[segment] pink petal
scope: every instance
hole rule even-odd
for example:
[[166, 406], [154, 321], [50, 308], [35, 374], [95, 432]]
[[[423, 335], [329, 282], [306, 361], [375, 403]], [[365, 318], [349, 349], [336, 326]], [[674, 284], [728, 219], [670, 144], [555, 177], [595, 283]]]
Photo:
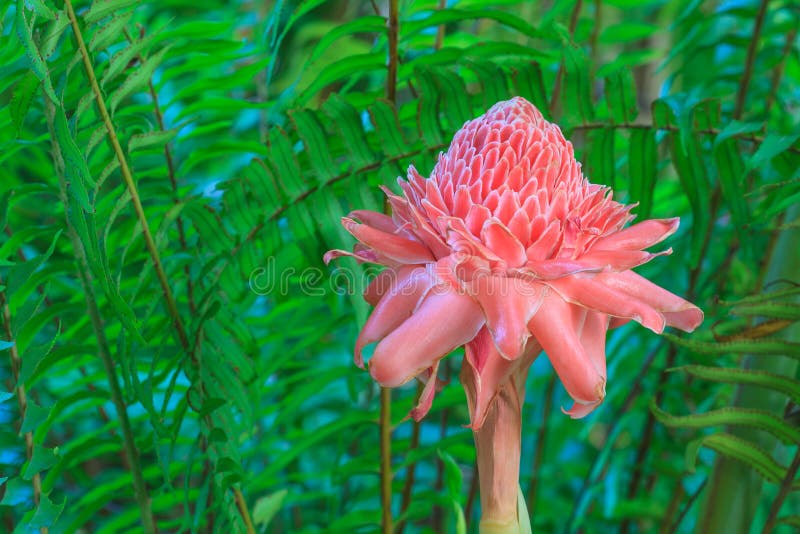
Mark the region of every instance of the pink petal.
[[544, 280], [556, 279], [582, 272], [599, 272], [602, 267], [596, 267], [574, 260], [560, 260], [536, 261], [528, 260], [523, 268], [517, 269], [509, 269], [509, 275], [518, 276], [525, 279]]
[[468, 296], [451, 291], [444, 293], [431, 291], [416, 312], [378, 344], [369, 363], [369, 369], [373, 378], [385, 387], [396, 387], [406, 382], [433, 364], [453, 350], [473, 339], [484, 323], [483, 315], [478, 305]]
[[355, 345], [354, 360], [359, 367], [363, 368], [363, 362], [362, 351], [365, 346], [381, 339], [408, 319], [428, 292], [435, 282], [428, 270], [423, 267], [406, 267], [400, 269], [397, 274], [397, 279], [388, 292], [377, 304], [361, 331]]
[[[545, 296], [542, 306], [529, 323], [530, 330], [544, 350], [570, 396], [578, 403], [585, 406], [595, 406], [601, 402], [605, 395], [605, 369], [598, 366], [582, 344], [576, 328], [576, 316], [585, 312], [566, 302], [557, 293], [553, 292]], [[581, 410], [575, 410], [575, 416], [581, 415]]]
[[364, 224], [358, 224], [352, 219], [343, 216], [342, 224], [354, 237], [364, 244], [392, 259], [404, 264], [423, 263], [432, 261], [433, 257], [429, 249], [420, 243], [397, 235], [381, 231]]
[[505, 358], [511, 360], [517, 359], [522, 353], [529, 337], [528, 322], [538, 309], [541, 304], [544, 289], [543, 285], [515, 278], [485, 275], [477, 277], [471, 284], [471, 290], [484, 312], [488, 329], [500, 354]]
[[481, 236], [485, 244], [497, 255], [509, 263], [509, 266], [518, 267], [524, 264], [527, 260], [525, 249], [519, 240], [498, 220], [493, 218], [488, 220], [482, 230]]
[[[606, 376], [606, 357], [605, 353], [606, 339], [609, 322], [608, 316], [601, 313], [586, 311], [582, 327], [580, 333], [580, 340], [589, 358], [600, 372], [602, 376]], [[585, 404], [575, 402], [573, 406], [570, 410], [561, 410], [565, 413], [569, 415], [574, 419], [578, 419], [584, 417], [593, 411], [602, 401], [602, 399], [596, 402]]]
[[392, 234], [398, 232], [398, 227], [391, 217], [382, 213], [379, 213], [367, 210], [354, 210], [348, 214], [348, 217], [356, 219], [362, 223], [381, 231]]
[[[535, 239], [534, 243], [526, 249], [526, 254], [529, 260], [544, 260], [549, 259], [554, 252], [561, 246], [562, 235], [561, 226], [559, 221], [551, 221], [548, 225], [538, 236], [532, 234], [531, 239]], [[538, 220], [534, 220], [534, 224], [538, 223]]]
[[461, 380], [467, 392], [470, 409], [471, 428], [476, 431], [482, 427], [488, 411], [499, 390], [514, 372], [520, 369], [527, 369], [541, 351], [541, 347], [532, 339], [525, 349], [523, 357], [511, 362], [500, 355], [487, 328], [482, 328], [474, 340], [465, 345], [465, 362], [462, 366]]
[[373, 306], [377, 305], [380, 300], [383, 296], [394, 284], [397, 277], [397, 272], [393, 269], [385, 269], [374, 278], [364, 290], [363, 295], [366, 302]]
[[669, 219], [656, 219], [644, 221], [599, 239], [594, 243], [594, 248], [600, 250], [615, 250], [619, 249], [632, 250], [642, 250], [662, 241], [674, 233], [679, 228], [679, 217]]
[[437, 258], [445, 256], [450, 253], [450, 249], [438, 233], [433, 228], [422, 216], [420, 212], [415, 208], [410, 209], [411, 221], [415, 235], [417, 235], [421, 241], [427, 245]]
[[452, 252], [456, 252], [465, 255], [474, 255], [492, 261], [497, 261], [501, 259], [494, 251], [486, 246], [466, 228], [464, 220], [452, 217], [447, 217], [440, 220], [446, 225], [447, 233], [447, 242]]
[[702, 323], [704, 314], [697, 306], [670, 292], [631, 271], [626, 271], [619, 273], [606, 273], [598, 275], [598, 279], [605, 285], [617, 291], [631, 299], [636, 299], [658, 311], [664, 316], [667, 324], [687, 332], [691, 332]]
[[420, 421], [430, 410], [437, 388], [437, 386], [440, 382], [437, 377], [439, 362], [437, 362], [423, 374], [427, 375], [424, 388], [420, 394], [417, 405], [410, 411], [409, 416], [416, 421]]
[[661, 252], [654, 253], [638, 250], [597, 250], [593, 248], [588, 253], [581, 255], [578, 261], [587, 265], [595, 267], [602, 270], [623, 271], [628, 270], [648, 262], [655, 257], [665, 255], [669, 255], [673, 252], [671, 248]]
[[603, 283], [599, 275], [593, 278], [584, 278], [575, 276], [549, 281], [548, 284], [560, 294], [562, 298], [568, 302], [617, 317], [631, 318], [657, 333], [661, 333], [666, 323], [664, 316], [651, 306]]
[[357, 243], [354, 247], [353, 252], [337, 249], [331, 250], [325, 253], [322, 260], [327, 264], [336, 259], [343, 257], [351, 257], [360, 263], [368, 262], [383, 265], [390, 267], [399, 266], [398, 262], [386, 257], [372, 249], [361, 244]]

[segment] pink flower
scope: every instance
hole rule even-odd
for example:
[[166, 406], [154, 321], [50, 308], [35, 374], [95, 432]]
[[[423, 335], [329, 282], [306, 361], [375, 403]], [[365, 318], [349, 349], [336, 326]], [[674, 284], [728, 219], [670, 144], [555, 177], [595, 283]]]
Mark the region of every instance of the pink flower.
[[359, 242], [352, 253], [339, 250], [327, 252], [325, 261], [344, 255], [387, 267], [365, 290], [365, 299], [375, 307], [356, 342], [355, 361], [363, 367], [362, 348], [377, 341], [369, 366], [370, 374], [383, 386], [396, 387], [418, 376], [427, 383], [413, 417], [422, 418], [432, 404], [439, 361], [457, 347], [466, 346], [461, 378], [471, 407], [471, 427], [480, 430], [495, 399], [503, 395], [514, 405], [521, 396], [528, 367], [543, 349], [575, 403], [567, 413], [576, 419], [587, 415], [604, 400], [606, 380], [605, 331], [633, 319], [658, 334], [668, 325], [690, 332], [702, 322], [703, 314], [696, 306], [639, 276], [630, 270], [671, 249], [653, 254], [644, 250], [675, 233], [679, 219], [648, 220], [623, 229], [632, 218], [631, 207], [614, 201], [608, 187], [588, 183], [559, 127], [546, 121], [533, 105], [519, 97], [500, 103], [459, 130], [445, 156], [441, 154], [430, 178], [423, 178], [412, 165], [406, 181], [399, 180], [402, 197], [385, 188], [393, 216], [367, 211], [354, 211], [341, 222]]
[[359, 242], [352, 253], [335, 249], [326, 254], [325, 261], [344, 255], [387, 267], [366, 289], [364, 297], [375, 308], [357, 339], [355, 361], [363, 367], [362, 348], [377, 341], [369, 366], [373, 378], [385, 387], [396, 387], [416, 377], [426, 382], [418, 406], [410, 413], [417, 421], [429, 410], [434, 396], [439, 361], [456, 347], [466, 346], [461, 380], [467, 394], [476, 446], [482, 505], [481, 532], [520, 532], [517, 489], [524, 385], [529, 366], [543, 349], [575, 403], [567, 413], [576, 419], [587, 415], [604, 400], [606, 379], [605, 342], [607, 330], [632, 319], [660, 334], [667, 324], [690, 332], [702, 322], [703, 314], [696, 306], [633, 273], [632, 269], [661, 254], [644, 251], [677, 231], [678, 219], [648, 220], [623, 229], [632, 218], [631, 207], [615, 202], [609, 189], [586, 181], [570, 146], [556, 125], [548, 123], [537, 109], [521, 97], [494, 105], [485, 115], [465, 124], [426, 180], [411, 166], [406, 181], [399, 180], [402, 197], [385, 189], [393, 216], [359, 210], [342, 219], [343, 225]]

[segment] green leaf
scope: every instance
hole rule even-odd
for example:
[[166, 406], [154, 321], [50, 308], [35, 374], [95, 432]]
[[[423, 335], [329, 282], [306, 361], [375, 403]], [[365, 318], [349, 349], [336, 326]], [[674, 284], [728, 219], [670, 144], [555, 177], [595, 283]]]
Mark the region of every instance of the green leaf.
[[473, 23], [480, 19], [490, 19], [515, 30], [528, 37], [541, 37], [543, 33], [527, 22], [523, 17], [497, 9], [465, 9], [445, 8], [430, 11], [416, 20], [403, 20], [402, 25], [403, 29], [401, 34], [406, 38], [427, 28], [440, 25], [466, 21]]
[[445, 469], [444, 477], [447, 491], [449, 496], [456, 501], [460, 500], [463, 475], [455, 460], [446, 452], [441, 449], [437, 449], [437, 454], [442, 461]]
[[282, 489], [258, 499], [255, 504], [253, 510], [253, 523], [263, 529], [268, 527], [271, 521], [281, 508], [285, 499], [288, 494], [288, 490]]
[[32, 101], [35, 91], [38, 89], [40, 82], [31, 71], [22, 77], [17, 84], [14, 89], [9, 107], [16, 134], [19, 135]]
[[[490, 61], [480, 60], [468, 61], [470, 60], [464, 60], [469, 69], [475, 73], [481, 86], [480, 94], [483, 99], [485, 109], [488, 109], [499, 101], [507, 99], [509, 93], [506, 81], [506, 75], [497, 65]], [[455, 104], [448, 99], [451, 98], [465, 99], [469, 95], [465, 92], [460, 94], [440, 94], [440, 103], [447, 103], [447, 107]], [[465, 106], [469, 110], [469, 102], [467, 99]], [[433, 70], [432, 73], [435, 79], [437, 71]], [[458, 124], [456, 128], [460, 128], [463, 124]]]
[[50, 413], [49, 409], [41, 407], [30, 400], [29, 401], [26, 408], [26, 412], [20, 430], [20, 434], [24, 434], [28, 432], [34, 432], [40, 425], [46, 421]]
[[329, 31], [325, 33], [316, 45], [310, 55], [308, 60], [310, 64], [318, 60], [338, 39], [358, 33], [372, 33], [381, 34], [386, 31], [386, 21], [384, 17], [376, 15], [368, 15], [359, 17], [354, 20], [338, 24]]
[[33, 503], [31, 483], [22, 479], [21, 477], [10, 478], [5, 480], [5, 492], [3, 497], [0, 501], [0, 506], [10, 506], [15, 510], [24, 511], [29, 509]]
[[309, 159], [318, 183], [322, 184], [326, 183], [328, 179], [337, 174], [337, 168], [331, 157], [331, 152], [326, 131], [319, 119], [316, 112], [304, 109], [291, 112], [290, 116], [305, 147], [305, 152]]
[[748, 172], [753, 169], [762, 167], [768, 164], [771, 160], [791, 147], [800, 139], [800, 134], [788, 135], [772, 134], [768, 134], [756, 151], [746, 162], [745, 171]]
[[60, 332], [60, 328], [49, 342], [26, 347], [21, 357], [22, 361], [22, 365], [19, 374], [18, 383], [29, 385], [29, 381], [32, 376], [39, 371], [39, 366], [50, 352], [59, 336]]
[[542, 113], [545, 118], [550, 118], [549, 109], [549, 102], [545, 86], [541, 65], [537, 62], [531, 61], [523, 64], [512, 69], [512, 75], [516, 89], [517, 94], [524, 97], [534, 104]]
[[87, 189], [96, 185], [92, 179], [86, 162], [69, 128], [63, 109], [56, 111], [55, 122], [56, 139], [64, 162], [64, 170], [68, 185], [68, 191], [71, 197], [75, 199], [84, 211], [93, 212]]
[[708, 380], [735, 384], [752, 385], [772, 389], [790, 397], [795, 404], [800, 404], [800, 381], [763, 371], [714, 367], [695, 365], [688, 365], [672, 369], [676, 371], [682, 371], [696, 377]]
[[800, 430], [787, 423], [784, 419], [764, 410], [730, 407], [718, 409], [705, 413], [680, 416], [674, 416], [660, 409], [653, 400], [650, 406], [652, 412], [661, 423], [671, 427], [690, 428], [704, 428], [712, 426], [729, 425], [738, 425], [756, 428], [771, 433], [786, 444], [800, 443]]
[[439, 104], [440, 94], [433, 78], [432, 72], [428, 67], [416, 69], [416, 78], [419, 84], [420, 98], [418, 99], [417, 110], [419, 134], [423, 139], [427, 146], [433, 146], [442, 145], [444, 141], [440, 126], [439, 117]]
[[50, 98], [53, 103], [58, 104], [58, 99], [53, 88], [45, 62], [34, 42], [31, 28], [28, 23], [25, 17], [25, 4], [24, 0], [17, 0], [15, 25], [19, 39], [21, 40], [30, 63], [32, 71], [43, 84], [46, 95]]
[[562, 82], [563, 100], [563, 114], [570, 124], [578, 124], [592, 121], [594, 117], [594, 112], [592, 100], [592, 80], [588, 57], [583, 50], [568, 42], [564, 42], [563, 46], [564, 54], [564, 77]]
[[374, 162], [374, 156], [368, 144], [358, 111], [342, 97], [335, 93], [323, 104], [323, 110], [332, 120], [337, 129], [341, 133], [343, 141], [352, 161], [351, 168], [357, 168], [364, 167]]
[[88, 45], [89, 50], [95, 52], [103, 50], [112, 44], [118, 42], [124, 38], [123, 30], [133, 16], [133, 10], [119, 15], [115, 16], [109, 21], [103, 24], [94, 34]]
[[49, 21], [53, 21], [56, 17], [56, 13], [42, 0], [25, 0], [26, 5], [30, 5], [34, 12], [39, 16]]
[[[692, 208], [693, 222], [691, 233], [691, 259], [690, 264], [693, 268], [698, 265], [702, 251], [705, 237], [705, 230], [710, 222], [709, 185], [705, 163], [698, 152], [698, 148], [702, 143], [699, 137], [694, 138], [683, 141], [681, 140], [688, 134], [683, 131], [669, 134], [669, 144], [673, 165], [678, 175], [683, 190]], [[654, 113], [657, 108], [663, 109], [663, 107], [654, 105]]]
[[[734, 307], [733, 312], [741, 316], [760, 316], [779, 319], [784, 319], [792, 321], [800, 320], [800, 305], [791, 303], [786, 303], [772, 302], [772, 303], [740, 305]], [[791, 343], [786, 344], [791, 345]]]
[[380, 140], [380, 144], [386, 153], [392, 155], [399, 154], [407, 150], [408, 144], [403, 135], [395, 109], [391, 104], [384, 100], [376, 100], [369, 108], [369, 112], [372, 123]]
[[638, 215], [643, 219], [648, 219], [652, 208], [657, 171], [656, 167], [657, 159], [655, 132], [651, 129], [635, 129], [631, 131], [629, 147], [629, 167], [631, 179], [630, 189], [632, 199], [639, 202]]
[[441, 92], [443, 100], [449, 104], [443, 110], [449, 121], [451, 129], [454, 131], [462, 127], [465, 122], [474, 118], [470, 105], [467, 89], [463, 79], [457, 74], [446, 69], [434, 73], [435, 81]]
[[27, 465], [22, 476], [26, 480], [31, 480], [34, 475], [48, 469], [54, 465], [59, 461], [58, 450], [46, 448], [38, 444], [34, 444], [33, 453], [30, 461]]
[[733, 224], [739, 233], [742, 244], [743, 250], [749, 251], [751, 241], [748, 237], [748, 229], [750, 217], [744, 194], [747, 186], [744, 180], [744, 167], [741, 156], [741, 152], [735, 139], [728, 139], [721, 141], [715, 141], [714, 155], [718, 170], [721, 189], [733, 219]]
[[49, 23], [46, 31], [41, 39], [41, 44], [40, 53], [43, 59], [48, 59], [55, 51], [58, 47], [61, 37], [69, 26], [70, 22], [66, 12], [62, 10], [54, 13], [54, 20]]
[[616, 71], [607, 77], [605, 83], [605, 92], [610, 114], [614, 122], [620, 124], [632, 123], [637, 117], [637, 107], [635, 87], [635, 83], [630, 69], [624, 68]]
[[614, 188], [615, 186], [615, 149], [614, 145], [615, 139], [615, 133], [613, 129], [609, 128], [602, 128], [589, 132], [589, 152], [587, 160], [587, 176], [592, 183], [605, 185]]
[[765, 451], [751, 442], [726, 433], [718, 433], [695, 440], [687, 446], [686, 455], [687, 468], [690, 472], [694, 472], [699, 448], [704, 446], [749, 465], [767, 481], [776, 484], [780, 483], [785, 476], [786, 469], [780, 465]]
[[132, 69], [134, 72], [142, 68], [141, 64], [132, 65], [133, 62], [142, 56], [146, 55], [151, 47], [155, 45], [160, 35], [160, 29], [144, 37], [125, 44], [125, 46], [114, 54], [108, 61], [108, 65], [100, 79], [100, 85], [104, 87], [115, 78], [127, 70]]
[[17, 292], [44, 263], [50, 258], [54, 251], [57, 241], [61, 234], [62, 230], [58, 230], [53, 237], [50, 245], [47, 251], [35, 257], [14, 266], [7, 274], [6, 292], [10, 300]]
[[386, 70], [385, 58], [379, 54], [369, 53], [350, 55], [343, 59], [334, 62], [321, 71], [314, 80], [299, 96], [297, 100], [299, 104], [306, 105], [323, 89], [346, 78], [350, 80], [356, 80], [372, 72]]
[[87, 24], [92, 24], [118, 11], [134, 5], [138, 4], [140, 0], [94, 0], [88, 11], [84, 16], [84, 18]]
[[167, 46], [145, 60], [143, 64], [135, 68], [133, 71], [119, 87], [109, 98], [109, 106], [112, 113], [123, 99], [134, 93], [147, 84], [162, 61], [169, 50], [169, 46]]
[[601, 33], [599, 37], [599, 42], [605, 44], [625, 43], [645, 39], [657, 32], [661, 26], [651, 24], [627, 22], [616, 24], [607, 26]]
[[667, 333], [664, 336], [672, 342], [690, 349], [695, 352], [707, 354], [749, 354], [772, 355], [784, 355], [796, 358], [800, 357], [800, 344], [778, 339], [746, 339], [717, 342], [719, 341], [709, 342], [684, 338]]
[[800, 515], [791, 515], [789, 516], [785, 516], [778, 518], [777, 524], [783, 524], [791, 526], [796, 528], [800, 528]]
[[177, 129], [168, 129], [170, 130], [149, 132], [144, 134], [136, 134], [131, 137], [128, 144], [128, 151], [130, 155], [135, 151], [157, 146], [161, 149], [174, 138], [177, 133]]
[[757, 122], [743, 122], [735, 120], [732, 120], [718, 133], [714, 141], [715, 147], [719, 144], [728, 139], [745, 134], [749, 134], [760, 131], [763, 126], [763, 123]]

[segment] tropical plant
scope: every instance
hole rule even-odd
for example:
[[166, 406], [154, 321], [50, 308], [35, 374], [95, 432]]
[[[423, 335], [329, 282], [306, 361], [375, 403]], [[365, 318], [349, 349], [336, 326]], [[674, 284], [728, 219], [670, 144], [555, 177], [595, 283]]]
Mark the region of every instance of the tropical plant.
[[448, 382], [422, 422], [405, 421], [419, 389], [381, 390], [352, 363], [353, 343], [370, 310], [360, 291], [375, 272], [348, 259], [326, 269], [322, 253], [353, 244], [339, 219], [354, 208], [382, 211], [378, 185], [393, 186], [411, 163], [425, 176], [462, 124], [514, 95], [525, 97], [566, 133], [590, 181], [611, 186], [641, 219], [681, 216], [682, 227], [670, 242], [676, 253], [640, 268], [640, 274], [699, 305], [707, 315], [705, 325], [692, 335], [657, 336], [625, 325], [608, 337], [609, 385], [603, 407], [577, 422], [557, 410], [568, 401], [543, 357], [531, 367], [523, 415], [521, 482], [535, 532], [788, 532], [800, 523], [798, 421], [800, 237], [800, 10], [792, 0], [725, 2], [686, 0], [371, 2], [189, 2], [17, 0], [1, 10], [0, 145], [0, 291], [3, 325], [0, 346], [0, 523], [7, 532], [313, 532], [376, 531], [463, 532], [477, 527], [475, 456], [466, 406], [455, 373], [458, 358], [443, 359], [439, 376]]

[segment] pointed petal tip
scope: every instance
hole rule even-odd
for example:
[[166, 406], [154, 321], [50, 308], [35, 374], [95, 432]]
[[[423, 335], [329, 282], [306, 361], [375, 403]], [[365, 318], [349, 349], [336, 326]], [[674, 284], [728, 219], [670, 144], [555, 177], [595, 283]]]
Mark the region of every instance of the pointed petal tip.
[[361, 369], [365, 369], [365, 367], [362, 352], [358, 347], [354, 353], [354, 358], [353, 360], [355, 365]]
[[596, 389], [597, 399], [592, 401], [587, 401], [576, 399], [572, 407], [568, 410], [561, 408], [562, 412], [568, 415], [573, 419], [581, 419], [587, 416], [603, 403], [605, 396], [605, 380], [604, 380], [597, 384]]
[[698, 307], [691, 304], [684, 309], [676, 312], [672, 312], [665, 314], [667, 324], [688, 333], [693, 332], [704, 320], [704, 312]]
[[344, 255], [348, 254], [347, 252], [340, 249], [334, 249], [326, 252], [323, 257], [323, 261], [325, 265], [329, 265], [330, 262]]
[[564, 414], [568, 415], [573, 419], [581, 419], [586, 417], [598, 407], [603, 401], [600, 401], [596, 403], [586, 404], [581, 404], [576, 401], [570, 409], [566, 410], [561, 406], [561, 410]]

